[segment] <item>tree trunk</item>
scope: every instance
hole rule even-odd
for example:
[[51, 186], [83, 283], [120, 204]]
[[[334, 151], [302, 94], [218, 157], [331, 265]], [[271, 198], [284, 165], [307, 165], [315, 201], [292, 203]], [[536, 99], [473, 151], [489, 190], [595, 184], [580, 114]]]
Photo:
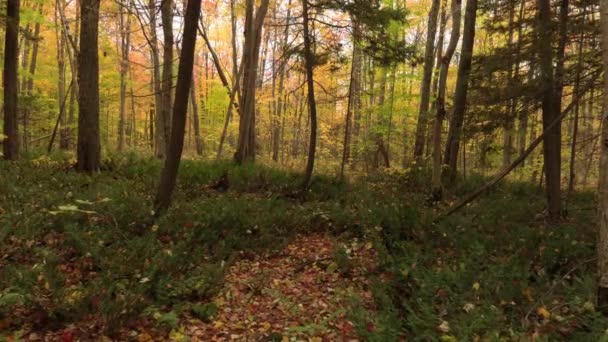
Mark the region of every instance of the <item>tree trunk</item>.
[[428, 17], [428, 28], [425, 49], [423, 76], [420, 93], [420, 100], [418, 120], [416, 131], [414, 151], [414, 157], [419, 160], [423, 154], [426, 135], [428, 110], [430, 101], [430, 90], [433, 68], [434, 46], [437, 27], [437, 22], [440, 4], [440, 0], [432, 0], [431, 8]]
[[66, 77], [65, 54], [66, 43], [64, 30], [61, 29], [60, 22], [60, 18], [62, 15], [58, 14], [58, 11], [64, 11], [63, 6], [63, 0], [56, 0], [54, 16], [55, 30], [57, 41], [56, 47], [57, 51], [58, 73], [58, 106], [60, 118], [60, 139], [59, 143], [60, 149], [65, 150], [69, 149], [69, 131], [64, 104], [66, 95]]
[[241, 63], [243, 68], [243, 76], [242, 89], [239, 94], [239, 106], [241, 109], [241, 114], [239, 124], [239, 135], [235, 160], [238, 164], [248, 161], [255, 161], [255, 136], [256, 132], [255, 127], [255, 101], [256, 83], [258, 75], [258, 67], [263, 24], [268, 8], [269, 0], [263, 0], [254, 14], [254, 0], [247, 0], [246, 5], [245, 36], [245, 40], [243, 50], [243, 58]]
[[[38, 50], [39, 52], [40, 33], [41, 25], [39, 21], [35, 25], [34, 31], [32, 51], [31, 59], [29, 65], [29, 73], [27, 79], [25, 90], [26, 95], [31, 98], [33, 94], [34, 82], [34, 77], [36, 70], [37, 64]], [[25, 150], [27, 151], [29, 147], [30, 133], [29, 129], [30, 117], [30, 109], [26, 107], [23, 112], [23, 145]], [[41, 16], [42, 14], [42, 3], [38, 7], [38, 11]]]
[[17, 160], [19, 153], [18, 118], [18, 55], [19, 12], [20, 4], [20, 0], [8, 0], [7, 3], [4, 58], [4, 76], [3, 80], [4, 94], [4, 127], [3, 158], [6, 160]]
[[[598, 283], [597, 298], [599, 311], [608, 317], [608, 117], [602, 114], [601, 147], [598, 186], [598, 212], [599, 234], [597, 245], [598, 269]], [[603, 104], [604, 108], [608, 108], [608, 1], [600, 0], [600, 19], [602, 46], [603, 68], [604, 72], [603, 77]]]
[[[553, 73], [553, 54], [550, 37], [552, 36], [551, 23], [551, 7], [550, 0], [537, 0], [538, 14], [537, 40], [540, 64], [540, 72], [542, 96], [542, 107], [543, 129], [546, 129], [549, 124], [558, 116], [559, 110], [556, 106], [558, 104]], [[561, 190], [560, 186], [561, 176], [561, 123], [554, 129], [545, 136], [543, 147], [544, 153], [546, 195], [547, 199], [549, 219], [554, 220], [558, 220], [561, 216]]]
[[164, 137], [164, 141], [168, 142], [170, 138], [171, 130], [172, 93], [173, 83], [173, 49], [174, 45], [173, 30], [173, 0], [163, 0], [161, 4], [161, 16], [163, 31], [163, 54], [161, 96], [161, 115]]
[[119, 23], [121, 38], [121, 57], [122, 59], [120, 65], [120, 101], [119, 124], [118, 151], [124, 151], [126, 132], [126, 88], [127, 74], [129, 67], [130, 34], [130, 25], [128, 9], [124, 7], [127, 5], [120, 5], [120, 18]]
[[173, 111], [171, 138], [163, 169], [161, 175], [160, 182], [154, 205], [156, 215], [160, 215], [169, 207], [173, 191], [175, 187], [177, 175], [183, 150], [185, 128], [187, 115], [188, 99], [190, 95], [190, 88], [192, 84], [193, 75], [194, 55], [196, 39], [197, 26], [201, 5], [201, 1], [195, 0], [189, 0], [187, 6], [184, 21], [184, 28], [182, 48], [178, 72], [178, 77], [175, 94], [175, 104]]
[[198, 107], [195, 89], [195, 82], [193, 77], [192, 84], [190, 88], [190, 95], [192, 110], [193, 127], [194, 133], [196, 152], [198, 156], [203, 156], [203, 141], [201, 137], [199, 116]]
[[452, 0], [451, 7], [452, 26], [451, 31], [450, 40], [444, 56], [440, 60], [440, 68], [438, 85], [436, 103], [436, 117], [433, 132], [433, 159], [432, 184], [434, 195], [438, 200], [442, 198], [441, 170], [441, 139], [443, 123], [446, 116], [445, 101], [445, 96], [447, 88], [447, 80], [450, 63], [457, 46], [460, 36], [461, 6], [461, 0]]
[[[580, 101], [577, 101], [574, 109], [574, 119], [572, 134], [572, 138], [570, 158], [570, 170], [568, 188], [568, 192], [567, 190], [568, 197], [572, 194], [575, 188], [576, 180], [576, 151], [579, 127]], [[577, 56], [577, 63], [575, 69], [575, 75], [574, 92], [573, 96], [577, 97], [580, 90], [580, 82], [582, 70], [583, 60], [584, 34], [582, 31], [579, 36]], [[582, 21], [585, 22], [587, 9], [585, 5], [583, 9]]]
[[459, 63], [456, 87], [454, 97], [454, 109], [450, 124], [444, 157], [444, 162], [447, 166], [446, 173], [448, 181], [452, 183], [455, 181], [459, 150], [466, 106], [466, 101], [468, 89], [468, 83], [471, 67], [475, 34], [475, 27], [477, 7], [477, 0], [467, 0], [464, 20], [462, 50]]
[[79, 107], [78, 130], [77, 169], [86, 172], [97, 172], [100, 167], [100, 144], [99, 121], [99, 72], [98, 49], [98, 31], [100, 0], [82, 0], [80, 13], [81, 17], [80, 51], [78, 58]]
[[314, 166], [316, 149], [317, 127], [317, 114], [314, 87], [314, 53], [312, 50], [311, 36], [309, 30], [308, 0], [302, 0], [303, 12], [302, 11], [303, 21], [303, 36], [304, 44], [305, 64], [307, 80], [308, 96], [307, 94], [310, 117], [310, 138], [307, 164], [304, 179], [302, 187], [305, 192], [310, 187], [311, 183]]
[[165, 120], [163, 116], [163, 95], [160, 67], [160, 57], [156, 27], [157, 24], [156, 17], [157, 10], [155, 4], [155, 0], [150, 0], [149, 4], [150, 30], [150, 44], [153, 69], [153, 90], [155, 103], [154, 108], [154, 120], [155, 152], [156, 158], [164, 158], [167, 147], [167, 141], [165, 138], [167, 134], [165, 124]]
[[360, 95], [355, 92], [357, 80], [359, 76], [360, 70], [361, 56], [358, 45], [359, 43], [359, 34], [360, 29], [357, 23], [353, 23], [353, 46], [351, 66], [350, 81], [346, 116], [345, 121], [345, 128], [343, 152], [340, 173], [340, 180], [344, 177], [345, 166], [348, 164], [350, 156], [350, 151], [353, 109], [355, 101], [354, 97], [358, 97]]

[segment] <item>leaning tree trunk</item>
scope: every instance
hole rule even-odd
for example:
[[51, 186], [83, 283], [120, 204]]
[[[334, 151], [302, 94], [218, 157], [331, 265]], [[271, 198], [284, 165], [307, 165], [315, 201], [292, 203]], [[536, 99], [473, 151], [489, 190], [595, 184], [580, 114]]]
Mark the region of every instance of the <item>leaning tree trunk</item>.
[[5, 39], [4, 72], [3, 84], [4, 90], [4, 131], [3, 152], [5, 160], [17, 160], [19, 152], [19, 145], [17, 113], [18, 107], [17, 103], [18, 99], [18, 46], [19, 16], [20, 0], [8, 0], [7, 3]]
[[447, 166], [446, 173], [449, 182], [452, 183], [455, 181], [459, 149], [462, 131], [466, 106], [466, 100], [468, 89], [468, 83], [471, 67], [475, 34], [475, 27], [477, 7], [477, 0], [467, 0], [464, 20], [462, 50], [458, 70], [457, 80], [454, 98], [454, 111], [452, 115], [444, 156], [444, 162]]
[[196, 38], [197, 26], [201, 5], [201, 1], [197, 0], [189, 0], [184, 19], [185, 25], [184, 29], [181, 55], [179, 65], [172, 122], [171, 139], [167, 151], [164, 167], [161, 174], [160, 182], [154, 205], [156, 215], [163, 213], [170, 205], [172, 193], [175, 187], [176, 180], [183, 150], [185, 129], [187, 114], [188, 101], [192, 84], [194, 57]]
[[79, 111], [78, 126], [77, 169], [81, 171], [92, 172], [98, 171], [100, 167], [100, 144], [99, 121], [99, 72], [98, 49], [98, 31], [100, 0], [82, 0], [80, 13], [81, 17], [80, 50], [78, 57]]
[[308, 0], [302, 0], [303, 12], [302, 11], [303, 21], [303, 35], [306, 73], [307, 79], [308, 97], [308, 101], [310, 116], [310, 138], [307, 165], [304, 180], [302, 186], [305, 192], [308, 189], [311, 183], [314, 166], [316, 149], [317, 127], [317, 114], [314, 87], [314, 74], [313, 70], [314, 66], [314, 57], [312, 49], [311, 38], [309, 30]]
[[[542, 117], [544, 130], [559, 115], [560, 109], [555, 106], [562, 101], [556, 101], [556, 92], [553, 73], [553, 55], [551, 39], [552, 34], [551, 11], [551, 5], [550, 0], [537, 0], [538, 13], [537, 34], [537, 42], [539, 51], [541, 88], [542, 92]], [[548, 208], [549, 219], [556, 220], [560, 218], [561, 214], [561, 190], [560, 186], [561, 164], [561, 124], [546, 135], [543, 144], [546, 193]]]
[[[597, 294], [598, 308], [604, 315], [608, 315], [608, 117], [602, 114], [601, 147], [599, 173], [598, 219], [599, 227], [599, 236], [597, 244], [598, 268], [598, 289]], [[603, 75], [604, 85], [603, 101], [604, 108], [608, 108], [608, 0], [600, 0], [600, 7], [601, 35], [604, 76]]]
[[423, 75], [420, 94], [421, 94], [418, 121], [416, 129], [414, 152], [414, 158], [419, 159], [423, 156], [426, 134], [428, 110], [430, 101], [430, 91], [433, 68], [434, 46], [437, 27], [437, 22], [440, 4], [440, 0], [433, 0], [428, 19], [428, 28], [425, 49], [425, 53]]

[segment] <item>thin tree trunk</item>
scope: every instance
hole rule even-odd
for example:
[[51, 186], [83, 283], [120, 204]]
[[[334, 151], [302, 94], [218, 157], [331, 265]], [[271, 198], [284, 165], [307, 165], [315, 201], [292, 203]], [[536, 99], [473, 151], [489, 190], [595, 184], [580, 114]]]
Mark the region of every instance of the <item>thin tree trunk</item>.
[[55, 7], [54, 18], [56, 30], [55, 31], [57, 38], [57, 42], [56, 47], [57, 51], [58, 71], [58, 100], [60, 120], [60, 149], [65, 150], [69, 149], [69, 131], [67, 123], [67, 117], [65, 114], [65, 108], [64, 103], [67, 96], [66, 91], [66, 77], [65, 54], [65, 44], [66, 44], [64, 31], [60, 27], [60, 16], [57, 11], [63, 11], [63, 0], [56, 0]]
[[[608, 117], [602, 114], [601, 143], [601, 148], [599, 168], [598, 191], [598, 218], [599, 232], [597, 244], [598, 268], [598, 280], [597, 299], [599, 311], [608, 317]], [[603, 77], [603, 104], [604, 108], [608, 108], [608, 1], [600, 0], [600, 18], [602, 50], [604, 76]]]
[[190, 88], [190, 95], [192, 110], [193, 127], [194, 133], [196, 152], [198, 156], [203, 156], [203, 142], [201, 136], [199, 115], [195, 89], [195, 82], [193, 77], [192, 84]]
[[121, 38], [121, 58], [122, 58], [120, 66], [120, 99], [119, 122], [118, 151], [123, 151], [125, 146], [126, 128], [126, 88], [127, 74], [129, 67], [130, 34], [130, 23], [128, 9], [121, 5], [120, 8], [120, 18], [119, 23]]
[[308, 93], [308, 102], [310, 117], [310, 139], [307, 164], [304, 179], [302, 187], [305, 192], [310, 187], [314, 168], [316, 148], [317, 128], [317, 113], [314, 86], [314, 53], [312, 50], [311, 36], [309, 30], [308, 0], [302, 0], [302, 4], [303, 10], [302, 14], [303, 18], [303, 29], [304, 51]]
[[350, 156], [350, 146], [352, 122], [354, 99], [359, 94], [355, 94], [356, 78], [359, 78], [361, 56], [360, 56], [358, 44], [359, 44], [359, 28], [358, 24], [354, 23], [353, 33], [353, 46], [351, 66], [350, 81], [349, 87], [347, 109], [345, 121], [345, 128], [343, 152], [340, 173], [340, 179], [343, 179], [345, 167], [349, 160]]
[[[31, 59], [29, 66], [29, 72], [26, 85], [26, 93], [29, 98], [33, 95], [34, 82], [34, 78], [36, 71], [38, 54], [39, 50], [40, 34], [41, 25], [39, 21], [35, 24]], [[23, 114], [23, 145], [26, 151], [28, 150], [29, 146], [30, 135], [29, 128], [30, 117], [30, 112], [29, 108], [25, 108]], [[42, 14], [43, 4], [38, 5], [38, 11], [41, 16]]]
[[428, 28], [425, 49], [423, 76], [420, 93], [420, 102], [417, 127], [416, 131], [414, 151], [414, 157], [419, 160], [422, 156], [424, 151], [424, 146], [426, 135], [428, 110], [430, 101], [430, 91], [433, 67], [434, 47], [435, 39], [437, 28], [437, 22], [440, 4], [440, 0], [432, 0], [431, 8], [428, 17]]
[[179, 63], [178, 77], [175, 94], [175, 103], [173, 110], [171, 137], [167, 155], [163, 169], [161, 173], [160, 182], [154, 205], [156, 215], [160, 215], [166, 211], [170, 204], [173, 191], [175, 187], [177, 175], [183, 150], [185, 128], [187, 116], [188, 99], [190, 95], [190, 89], [192, 85], [195, 46], [196, 40], [197, 25], [201, 6], [201, 1], [195, 0], [189, 0], [187, 6], [184, 21], [184, 31], [183, 36], [182, 51]]
[[268, 8], [269, 0], [263, 0], [254, 14], [254, 0], [247, 0], [246, 5], [245, 38], [243, 53], [243, 59], [241, 63], [243, 70], [243, 76], [242, 91], [240, 91], [239, 107], [241, 108], [241, 113], [239, 125], [239, 135], [235, 160], [238, 163], [255, 160], [256, 138], [255, 136], [256, 132], [255, 125], [256, 117], [255, 100], [256, 83], [258, 75], [258, 67], [263, 24]]
[[[172, 91], [173, 87], [173, 49], [174, 45], [173, 30], [173, 0], [162, 0], [161, 5], [161, 17], [163, 32], [163, 54], [161, 94], [161, 124], [163, 127], [162, 131], [164, 135], [164, 141], [168, 142], [171, 134]], [[167, 145], [164, 149], [168, 150]]]
[[154, 114], [155, 154], [157, 158], [164, 158], [167, 147], [167, 141], [165, 138], [167, 134], [165, 124], [165, 120], [163, 117], [163, 94], [160, 68], [161, 66], [156, 27], [157, 23], [156, 18], [157, 9], [156, 11], [155, 0], [150, 0], [149, 4], [150, 30], [150, 43], [153, 72], [153, 90], [155, 103], [154, 108]]
[[444, 157], [444, 164], [448, 165], [446, 171], [448, 180], [451, 184], [455, 181], [458, 157], [459, 150], [466, 106], [466, 101], [468, 89], [468, 83], [471, 67], [475, 34], [475, 27], [477, 7], [477, 0], [467, 0], [464, 20], [462, 50], [459, 63], [456, 87], [454, 97], [454, 110], [450, 124]]
[[[575, 189], [576, 177], [576, 153], [579, 125], [580, 101], [577, 101], [574, 110], [574, 119], [572, 134], [572, 138], [569, 171], [569, 180], [567, 193], [569, 198]], [[577, 55], [578, 55], [575, 73], [574, 95], [576, 98], [580, 87], [580, 81], [582, 70], [584, 39], [584, 34], [582, 31], [579, 36], [578, 48]], [[586, 18], [586, 5], [583, 9], [583, 13], [582, 17], [583, 23]]]
[[[543, 128], [546, 130], [548, 125], [558, 117], [559, 109], [557, 105], [555, 85], [553, 74], [553, 54], [550, 37], [552, 32], [551, 27], [551, 7], [550, 0], [537, 0], [538, 14], [538, 22], [537, 37], [539, 50], [540, 68], [540, 72], [542, 95]], [[547, 199], [549, 219], [554, 220], [558, 220], [561, 216], [561, 191], [560, 184], [561, 180], [560, 176], [561, 172], [561, 123], [557, 127], [545, 136], [543, 148], [544, 154], [546, 195]]]
[[460, 38], [461, 4], [461, 0], [452, 0], [451, 7], [452, 26], [451, 31], [450, 40], [444, 56], [440, 60], [440, 68], [436, 102], [436, 117], [433, 132], [433, 159], [432, 184], [434, 195], [438, 201], [442, 196], [441, 173], [441, 138], [443, 123], [446, 116], [445, 101], [445, 96], [447, 88], [447, 79], [450, 64]]

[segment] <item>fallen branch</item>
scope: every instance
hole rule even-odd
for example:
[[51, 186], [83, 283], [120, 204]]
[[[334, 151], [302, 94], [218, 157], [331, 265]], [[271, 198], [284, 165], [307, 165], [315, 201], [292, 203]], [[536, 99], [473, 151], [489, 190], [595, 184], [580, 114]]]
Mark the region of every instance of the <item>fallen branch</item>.
[[465, 198], [455, 204], [444, 213], [435, 218], [433, 222], [437, 222], [449, 216], [465, 206], [492, 188], [523, 162], [535, 149], [543, 140], [547, 133], [548, 133], [558, 126], [568, 113], [573, 109], [575, 105], [586, 92], [593, 87], [594, 83], [601, 73], [596, 72], [592, 78], [570, 103], [555, 120], [550, 123], [540, 136], [538, 136], [520, 156], [507, 167], [497, 175], [488, 183], [484, 185]]

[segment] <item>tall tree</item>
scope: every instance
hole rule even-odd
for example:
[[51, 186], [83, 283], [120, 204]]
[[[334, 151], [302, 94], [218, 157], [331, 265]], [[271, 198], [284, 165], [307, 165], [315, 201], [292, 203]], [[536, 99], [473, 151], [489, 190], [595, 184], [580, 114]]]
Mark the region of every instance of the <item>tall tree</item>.
[[258, 75], [258, 68], [263, 24], [268, 8], [269, 0], [262, 0], [258, 8], [254, 11], [254, 0], [246, 0], [245, 36], [241, 66], [243, 69], [242, 89], [239, 93], [239, 108], [241, 108], [241, 114], [239, 124], [239, 134], [235, 159], [236, 163], [241, 163], [255, 160], [256, 131], [255, 126], [255, 101], [256, 83]]
[[[598, 269], [598, 287], [597, 294], [598, 308], [604, 315], [608, 315], [608, 142], [608, 116], [602, 114], [601, 149], [599, 168], [599, 177], [598, 215], [599, 235], [597, 243]], [[608, 108], [608, 0], [600, 0], [600, 18], [603, 65], [603, 104], [604, 108]]]
[[444, 157], [444, 164], [448, 166], [446, 170], [449, 182], [454, 182], [456, 175], [457, 164], [465, 113], [469, 78], [470, 74], [475, 36], [475, 27], [477, 12], [477, 0], [467, 0], [465, 13], [461, 54], [458, 70], [456, 87], [454, 97], [454, 108], [450, 124]]
[[451, 13], [452, 23], [450, 39], [448, 46], [445, 53], [440, 60], [440, 68], [436, 101], [436, 115], [433, 132], [433, 158], [432, 185], [434, 194], [439, 200], [442, 196], [441, 171], [441, 137], [443, 122], [446, 116], [445, 101], [445, 96], [447, 88], [447, 81], [449, 66], [460, 38], [461, 4], [461, 0], [451, 0]]
[[302, 0], [302, 4], [304, 52], [305, 61], [306, 77], [308, 93], [308, 103], [310, 115], [310, 137], [308, 157], [304, 180], [302, 186], [304, 190], [307, 190], [311, 183], [315, 160], [317, 137], [317, 112], [314, 85], [314, 53], [312, 49], [311, 37], [309, 25], [309, 21], [308, 0]]
[[187, 114], [188, 101], [192, 84], [195, 46], [198, 20], [201, 8], [201, 0], [189, 0], [187, 6], [184, 18], [184, 29], [175, 95], [175, 103], [173, 107], [173, 111], [171, 137], [166, 156], [154, 205], [156, 215], [163, 213], [169, 207], [173, 191], [175, 187], [177, 175], [183, 150], [185, 129]]
[[433, 68], [433, 62], [435, 43], [435, 38], [437, 31], [437, 23], [440, 4], [440, 0], [432, 0], [431, 8], [428, 17], [428, 25], [426, 42], [425, 47], [425, 52], [423, 72], [423, 78], [421, 84], [418, 120], [416, 130], [414, 152], [414, 157], [418, 159], [423, 156], [426, 136], [430, 98], [430, 92]]
[[127, 74], [129, 70], [130, 35], [131, 28], [130, 27], [130, 20], [129, 11], [125, 4], [119, 4], [120, 8], [119, 19], [119, 24], [121, 39], [121, 53], [120, 76], [120, 101], [119, 124], [118, 151], [122, 151], [125, 145], [126, 129], [126, 100]]
[[18, 118], [18, 41], [20, 0], [7, 0], [5, 40], [3, 81], [4, 93], [4, 131], [3, 152], [5, 160], [17, 160], [19, 153]]
[[167, 143], [170, 137], [171, 129], [172, 90], [173, 88], [173, 49], [174, 45], [173, 28], [173, 0], [162, 0], [161, 5], [161, 17], [163, 32], [163, 51], [161, 97], [161, 117], [163, 129], [161, 130], [164, 134], [164, 139]]
[[[560, 109], [556, 107], [558, 104], [554, 78], [553, 53], [551, 39], [547, 39], [552, 36], [551, 7], [550, 0], [537, 0], [538, 15], [537, 18], [537, 41], [539, 57], [540, 77], [542, 97], [542, 114], [543, 128], [545, 131], [550, 123], [559, 117]], [[548, 208], [549, 219], [556, 220], [560, 218], [561, 214], [561, 190], [560, 186], [561, 178], [561, 124], [554, 129], [546, 134], [543, 142], [545, 181], [545, 186]]]
[[78, 56], [79, 113], [78, 124], [77, 169], [81, 171], [92, 172], [98, 171], [100, 167], [100, 149], [99, 114], [99, 71], [98, 48], [98, 31], [100, 0], [82, 0], [80, 11], [81, 30], [80, 35], [80, 52]]

